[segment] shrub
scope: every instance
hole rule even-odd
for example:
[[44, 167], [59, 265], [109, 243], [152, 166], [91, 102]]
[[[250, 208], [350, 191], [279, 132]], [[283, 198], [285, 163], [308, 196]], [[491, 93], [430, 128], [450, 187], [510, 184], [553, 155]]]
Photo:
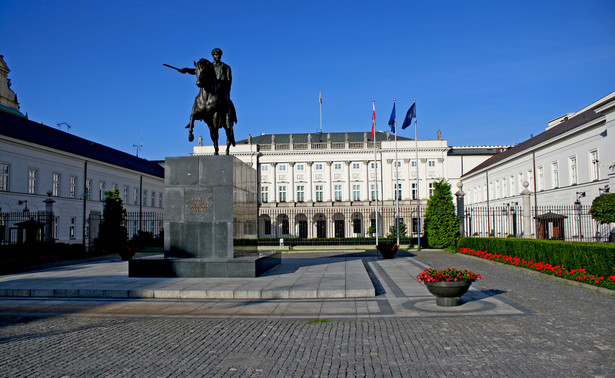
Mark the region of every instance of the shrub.
[[104, 202], [103, 214], [103, 218], [100, 224], [98, 239], [98, 242], [101, 247], [109, 252], [115, 252], [119, 250], [119, 247], [125, 245], [128, 239], [127, 231], [123, 224], [125, 217], [125, 211], [123, 207], [123, 203], [120, 196], [119, 189], [114, 189], [116, 190], [106, 192], [106, 198]]
[[610, 194], [604, 194], [597, 197], [593, 200], [592, 205], [590, 209], [590, 214], [594, 220], [598, 222], [605, 223], [615, 223], [615, 192]]
[[494, 253], [510, 255], [529, 261], [542, 262], [554, 265], [561, 265], [569, 269], [576, 269], [581, 268], [586, 269], [593, 274], [609, 276], [615, 274], [615, 245], [607, 243], [573, 242], [549, 240], [521, 239], [511, 238], [461, 238], [457, 244], [458, 248], [467, 248]]
[[455, 213], [455, 209], [451, 192], [451, 186], [443, 180], [434, 183], [434, 193], [428, 201], [425, 216], [425, 232], [428, 245], [433, 248], [447, 248], [456, 246], [459, 233], [459, 219]]

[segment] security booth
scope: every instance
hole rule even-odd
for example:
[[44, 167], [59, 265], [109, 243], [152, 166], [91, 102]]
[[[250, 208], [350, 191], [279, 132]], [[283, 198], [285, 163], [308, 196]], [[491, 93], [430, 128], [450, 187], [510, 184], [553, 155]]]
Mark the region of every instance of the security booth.
[[548, 212], [535, 217], [537, 229], [537, 239], [556, 240], [564, 240], [565, 236], [565, 220], [567, 216], [551, 212]]
[[17, 243], [21, 245], [22, 244], [27, 244], [42, 243], [44, 234], [43, 229], [45, 224], [37, 221], [33, 219], [30, 219], [25, 221], [14, 224], [17, 226], [18, 233], [17, 236]]

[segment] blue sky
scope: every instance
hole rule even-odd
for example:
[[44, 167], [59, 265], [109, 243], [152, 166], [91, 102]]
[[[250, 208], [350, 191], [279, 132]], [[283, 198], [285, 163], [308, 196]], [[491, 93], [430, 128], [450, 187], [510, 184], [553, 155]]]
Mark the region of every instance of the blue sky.
[[[70, 133], [131, 153], [137, 152], [133, 145], [143, 143], [142, 157], [154, 159], [188, 154], [193, 150], [185, 129], [197, 89], [194, 76], [179, 74], [161, 64], [188, 67], [201, 57], [211, 59], [210, 51], [217, 46], [225, 52], [222, 58], [233, 70], [232, 98], [237, 108], [239, 123], [234, 127], [237, 140], [264, 133], [303, 133], [319, 131], [318, 93], [322, 91], [323, 132], [371, 131], [372, 100], [376, 101], [377, 129], [386, 130], [393, 99], [397, 99], [397, 118], [402, 118], [414, 98], [417, 102], [418, 139], [434, 139], [439, 128], [451, 146], [515, 144], [543, 131], [548, 121], [568, 112], [576, 111], [615, 90], [615, 2], [609, 1], [382, 1], [104, 1], [59, 1], [2, 0], [0, 12], [1, 53], [11, 70], [9, 75], [23, 111], [33, 120], [52, 126], [65, 122], [71, 125]], [[200, 121], [194, 133], [210, 143], [207, 127]], [[397, 134], [413, 138], [415, 131], [408, 129]]]

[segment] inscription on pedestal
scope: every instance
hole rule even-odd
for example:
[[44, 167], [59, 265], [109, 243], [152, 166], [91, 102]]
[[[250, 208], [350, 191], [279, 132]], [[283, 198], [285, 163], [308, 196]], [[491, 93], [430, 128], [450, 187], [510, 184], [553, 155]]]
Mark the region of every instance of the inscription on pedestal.
[[210, 208], [210, 204], [206, 203], [205, 202], [203, 197], [194, 197], [196, 198], [192, 198], [192, 202], [187, 204], [186, 207], [193, 212], [205, 212]]

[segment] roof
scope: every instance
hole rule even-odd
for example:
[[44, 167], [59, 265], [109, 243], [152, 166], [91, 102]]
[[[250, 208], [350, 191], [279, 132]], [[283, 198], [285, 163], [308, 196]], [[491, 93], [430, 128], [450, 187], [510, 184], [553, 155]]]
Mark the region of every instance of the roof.
[[[365, 137], [365, 132], [342, 132], [322, 133], [318, 133], [278, 134], [263, 134], [252, 138], [252, 144], [271, 144], [272, 136], [275, 136], [275, 144], [285, 144], [290, 143], [290, 134], [293, 138], [293, 143], [307, 143], [308, 135], [311, 135], [311, 139], [313, 143], [322, 143], [327, 142], [328, 135], [330, 135], [332, 143], [341, 143], [345, 142], [347, 133], [349, 142], [363, 142]], [[384, 141], [389, 140], [387, 137], [388, 133], [376, 132], [376, 141]], [[248, 138], [237, 142], [239, 144], [249, 144]], [[397, 137], [398, 140], [413, 140], [399, 135]], [[371, 132], [367, 132], [367, 140], [374, 140], [371, 136]], [[390, 135], [391, 140], [395, 139], [393, 135]]]
[[96, 160], [129, 169], [154, 176], [164, 178], [164, 169], [157, 163], [131, 155], [127, 153], [84, 139], [60, 130], [27, 119], [4, 111], [0, 111], [0, 134], [9, 137], [74, 154], [81, 156], [88, 159]]
[[573, 117], [568, 119], [564, 118], [561, 123], [548, 129], [541, 133], [498, 154], [493, 156], [463, 175], [464, 177], [494, 165], [501, 161], [513, 156], [532, 150], [535, 147], [558, 136], [566, 133], [578, 127], [601, 117], [603, 113], [597, 113], [595, 110], [614, 100], [611, 95], [604, 97], [605, 101], [599, 101], [589, 108], [578, 113]]

